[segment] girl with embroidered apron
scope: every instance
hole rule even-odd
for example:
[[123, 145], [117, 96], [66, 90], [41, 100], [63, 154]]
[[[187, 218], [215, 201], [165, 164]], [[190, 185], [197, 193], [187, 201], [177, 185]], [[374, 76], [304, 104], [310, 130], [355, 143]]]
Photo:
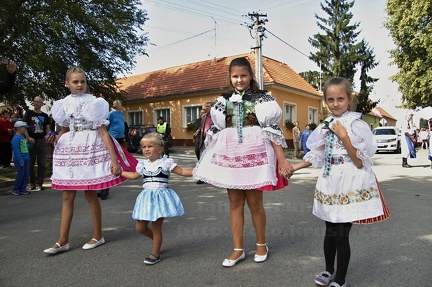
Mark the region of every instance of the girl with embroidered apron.
[[236, 58], [230, 63], [229, 70], [230, 87], [233, 93], [221, 95], [211, 108], [211, 117], [213, 121], [213, 125], [207, 132], [205, 143], [206, 148], [194, 170], [194, 177], [200, 180], [219, 187], [227, 188], [228, 197], [230, 202], [230, 219], [234, 250], [221, 264], [225, 267], [231, 267], [246, 257], [243, 248], [244, 206], [247, 201], [250, 210], [256, 234], [256, 253], [253, 260], [258, 263], [263, 262], [267, 259], [268, 250], [265, 233], [266, 225], [266, 216], [263, 204], [263, 191], [271, 191], [283, 188], [288, 184], [286, 178], [292, 174], [292, 165], [286, 160], [283, 148], [287, 146], [283, 134], [278, 125], [281, 119], [282, 111], [274, 98], [265, 92], [258, 89], [258, 84], [254, 78], [250, 62], [245, 58]]
[[[371, 130], [367, 123], [360, 119], [362, 114], [350, 111], [353, 100], [353, 95], [351, 84], [344, 78], [332, 78], [325, 85], [323, 91], [325, 101], [332, 114], [319, 126], [312, 132], [307, 141], [307, 146], [310, 150], [299, 163], [293, 165], [295, 171], [309, 166], [318, 167], [322, 166], [322, 172], [316, 183], [313, 208], [313, 214], [326, 222], [326, 228], [324, 242], [324, 250], [326, 269], [315, 277], [315, 283], [321, 286], [344, 287], [350, 256], [349, 234], [353, 223], [367, 224], [384, 220], [389, 216], [389, 212], [372, 169], [372, 162], [371, 158], [376, 152], [376, 147]], [[335, 259], [337, 255], [337, 267], [335, 272]]]

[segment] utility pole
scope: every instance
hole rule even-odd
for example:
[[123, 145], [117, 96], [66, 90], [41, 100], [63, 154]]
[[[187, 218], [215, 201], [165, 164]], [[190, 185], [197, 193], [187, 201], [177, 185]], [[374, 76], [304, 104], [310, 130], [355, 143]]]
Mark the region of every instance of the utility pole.
[[255, 34], [255, 46], [251, 48], [255, 51], [255, 70], [256, 78], [258, 82], [260, 89], [263, 89], [264, 85], [263, 75], [262, 58], [262, 38], [264, 35], [264, 29], [263, 27], [268, 20], [266, 19], [260, 19], [260, 17], [267, 17], [267, 14], [260, 14], [256, 12], [247, 13], [253, 22], [252, 24], [248, 25], [249, 28], [254, 30]]

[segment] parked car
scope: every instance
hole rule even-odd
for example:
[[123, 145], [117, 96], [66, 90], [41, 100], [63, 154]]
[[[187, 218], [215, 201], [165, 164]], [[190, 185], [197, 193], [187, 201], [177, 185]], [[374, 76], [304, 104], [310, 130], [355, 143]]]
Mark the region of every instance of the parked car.
[[375, 128], [372, 132], [373, 136], [377, 143], [377, 152], [384, 151], [390, 151], [396, 153], [401, 153], [401, 136], [400, 131], [397, 127], [391, 126], [385, 126], [383, 127], [379, 127]]

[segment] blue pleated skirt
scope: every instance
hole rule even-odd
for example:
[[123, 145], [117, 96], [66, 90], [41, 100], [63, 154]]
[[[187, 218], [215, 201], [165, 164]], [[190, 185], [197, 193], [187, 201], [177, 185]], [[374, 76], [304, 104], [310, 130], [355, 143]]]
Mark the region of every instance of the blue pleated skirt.
[[171, 217], [180, 216], [184, 214], [184, 209], [180, 199], [173, 189], [167, 188], [160, 188], [156, 189], [146, 188], [138, 195], [132, 214], [132, 218], [135, 220], [146, 221], [155, 221], [159, 218]]

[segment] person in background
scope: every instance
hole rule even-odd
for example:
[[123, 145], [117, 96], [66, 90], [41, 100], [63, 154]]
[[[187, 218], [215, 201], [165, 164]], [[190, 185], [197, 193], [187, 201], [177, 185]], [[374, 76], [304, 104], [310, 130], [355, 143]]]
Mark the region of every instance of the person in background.
[[[6, 65], [6, 69], [7, 71], [6, 76], [4, 81], [0, 82], [0, 95], [6, 94], [12, 90], [15, 84], [16, 78], [16, 64], [13, 60], [9, 59], [7, 59], [8, 63]], [[1, 60], [3, 60], [3, 58], [1, 55]]]
[[[204, 113], [201, 117], [199, 131], [198, 129], [195, 133], [196, 135], [196, 139], [199, 143], [198, 147], [199, 149], [200, 155], [200, 159], [205, 147], [205, 142], [207, 134], [208, 131], [213, 124], [213, 122], [211, 114], [210, 114], [212, 103], [211, 101], [207, 101], [205, 104]], [[204, 184], [205, 182], [201, 180], [197, 180], [196, 184]]]
[[199, 161], [201, 153], [201, 136], [200, 138], [201, 132], [201, 121], [203, 116], [206, 112], [206, 110], [201, 108], [199, 116], [196, 120], [195, 123], [196, 130], [193, 136], [193, 141], [195, 145], [195, 153], [198, 160]]
[[326, 226], [323, 246], [325, 261], [325, 270], [315, 276], [315, 283], [320, 286], [347, 287], [346, 279], [351, 253], [349, 238], [350, 231], [353, 223], [368, 224], [381, 221], [388, 218], [390, 214], [381, 192], [378, 182], [372, 169], [372, 157], [375, 153], [377, 148], [369, 125], [361, 119], [361, 113], [353, 112], [353, 94], [351, 82], [343, 78], [336, 77], [327, 81], [323, 89], [324, 100], [332, 114], [318, 127], [311, 134], [307, 142], [310, 151], [304, 156], [302, 161], [293, 165], [295, 171], [311, 166], [322, 168], [316, 184], [313, 205], [313, 214], [324, 221]]
[[19, 120], [22, 120], [23, 118], [23, 109], [19, 107], [15, 107], [13, 110], [13, 111], [10, 117], [11, 121], [14, 123]]
[[16, 196], [21, 195], [27, 195], [31, 193], [27, 190], [27, 186], [29, 178], [30, 163], [29, 148], [32, 145], [27, 142], [25, 135], [26, 131], [29, 126], [25, 122], [21, 121], [17, 121], [14, 125], [15, 130], [15, 134], [11, 142], [11, 144], [13, 151], [13, 158], [14, 164], [16, 171], [16, 176], [13, 188], [12, 194]]
[[164, 148], [164, 154], [168, 156], [166, 157], [169, 157], [169, 149], [171, 133], [171, 129], [168, 123], [166, 122], [165, 121], [163, 117], [159, 117], [158, 119], [158, 123], [156, 127], [156, 129], [157, 133], [161, 135], [165, 143]]
[[301, 148], [300, 143], [300, 139], [301, 131], [299, 127], [299, 122], [297, 121], [293, 124], [295, 124], [294, 128], [292, 130], [293, 141], [294, 149], [294, 153], [293, 155], [294, 159], [298, 159], [300, 156], [300, 152]]
[[429, 146], [428, 151], [428, 158], [430, 162], [430, 166], [432, 170], [432, 133], [431, 135], [432, 131], [432, 118], [430, 118], [428, 122], [429, 130], [429, 143], [428, 148]]
[[[120, 100], [114, 100], [113, 105], [113, 109], [109, 112], [108, 117], [109, 124], [108, 128], [108, 132], [119, 144], [123, 146], [125, 137], [125, 124], [122, 104]], [[109, 188], [105, 188], [97, 192], [97, 196], [104, 200], [108, 198], [109, 194]]]
[[306, 125], [304, 130], [302, 132], [300, 136], [300, 142], [301, 142], [304, 153], [305, 156], [309, 151], [309, 150], [306, 144], [308, 138], [312, 131], [310, 130], [310, 126], [308, 125]]
[[12, 155], [11, 139], [12, 139], [14, 132], [14, 123], [10, 119], [10, 114], [8, 110], [3, 110], [0, 115], [0, 168], [7, 168], [11, 167]]
[[402, 125], [402, 128], [401, 132], [402, 136], [401, 143], [402, 167], [406, 168], [410, 168], [412, 166], [408, 164], [408, 158], [416, 158], [416, 151], [415, 147], [416, 141], [416, 130], [413, 123], [413, 114], [411, 113], [406, 116], [405, 120]]
[[109, 134], [113, 137], [122, 145], [124, 141], [125, 133], [125, 124], [124, 115], [122, 110], [123, 108], [122, 104], [120, 100], [114, 100], [113, 105], [113, 109], [109, 112], [108, 119], [110, 123], [109, 122], [108, 130]]
[[123, 146], [127, 151], [129, 144], [129, 127], [126, 121], [124, 121], [124, 139]]
[[428, 149], [429, 133], [425, 128], [421, 128], [419, 133], [419, 137], [421, 144], [421, 148], [424, 149]]
[[[24, 114], [23, 121], [29, 125], [28, 133], [30, 138], [34, 139], [34, 143], [30, 150], [30, 179], [31, 191], [38, 191], [44, 189], [43, 185], [46, 173], [47, 144], [45, 136], [51, 132], [50, 127], [50, 120], [48, 114], [47, 114], [41, 110], [43, 104], [43, 98], [39, 96], [36, 96], [33, 101], [34, 110], [29, 110]], [[35, 174], [35, 165], [37, 161], [37, 171]]]

